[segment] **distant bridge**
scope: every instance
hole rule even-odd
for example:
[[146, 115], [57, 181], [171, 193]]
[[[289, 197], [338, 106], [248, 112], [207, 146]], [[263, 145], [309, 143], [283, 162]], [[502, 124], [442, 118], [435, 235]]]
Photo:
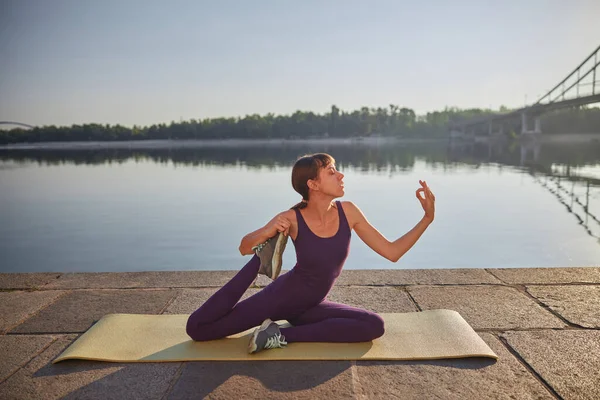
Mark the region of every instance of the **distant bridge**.
[[18, 122], [8, 121], [0, 121], [0, 125], [14, 125], [31, 129], [35, 127], [31, 125]]
[[[462, 121], [453, 121], [448, 124], [451, 137], [473, 137], [475, 132], [485, 130], [490, 136], [498, 133], [503, 134], [504, 126], [509, 123], [520, 123], [521, 129], [521, 134], [541, 134], [540, 116], [545, 113], [559, 109], [581, 106], [600, 102], [600, 81], [596, 80], [600, 60], [600, 45], [565, 78], [534, 104], [512, 111], [484, 116]], [[533, 129], [529, 129], [531, 117], [533, 120]]]

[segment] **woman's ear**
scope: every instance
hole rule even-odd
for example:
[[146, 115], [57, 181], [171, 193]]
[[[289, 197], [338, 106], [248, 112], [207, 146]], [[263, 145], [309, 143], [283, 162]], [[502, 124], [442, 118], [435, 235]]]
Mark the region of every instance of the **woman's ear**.
[[307, 182], [307, 187], [308, 185], [309, 189], [316, 190], [314, 191], [318, 190], [318, 186], [314, 180], [310, 179]]

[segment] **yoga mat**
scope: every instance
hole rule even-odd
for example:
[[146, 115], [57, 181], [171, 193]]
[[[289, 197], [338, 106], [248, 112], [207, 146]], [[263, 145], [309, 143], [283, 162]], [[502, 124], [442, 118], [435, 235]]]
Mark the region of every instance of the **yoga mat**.
[[[289, 343], [287, 347], [265, 350], [255, 354], [247, 354], [247, 345], [254, 328], [222, 339], [205, 342], [193, 342], [185, 332], [188, 315], [107, 314], [66, 349], [53, 363], [71, 359], [81, 359], [117, 362], [165, 362], [211, 360], [230, 361], [265, 360], [418, 360], [475, 357], [499, 358], [457, 312], [452, 310], [430, 310], [420, 312], [379, 314], [385, 321], [385, 335], [372, 341], [356, 343]], [[276, 321], [282, 326], [291, 326], [285, 321]]]

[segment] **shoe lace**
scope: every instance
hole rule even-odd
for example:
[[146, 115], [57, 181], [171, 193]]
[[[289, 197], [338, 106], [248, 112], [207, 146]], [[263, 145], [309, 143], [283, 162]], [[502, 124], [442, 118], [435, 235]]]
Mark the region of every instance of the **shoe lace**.
[[266, 246], [267, 242], [263, 242], [265, 243], [261, 243], [253, 247], [252, 250], [256, 252], [259, 252]]
[[287, 344], [284, 337], [280, 334], [276, 334], [266, 339], [267, 340], [264, 346], [265, 349], [280, 348]]

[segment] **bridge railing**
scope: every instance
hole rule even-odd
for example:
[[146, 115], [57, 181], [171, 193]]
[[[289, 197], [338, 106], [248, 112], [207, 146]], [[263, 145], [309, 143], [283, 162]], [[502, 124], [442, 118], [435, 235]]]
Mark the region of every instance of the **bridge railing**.
[[548, 104], [553, 102], [600, 94], [600, 82], [596, 78], [600, 79], [600, 72], [598, 67], [600, 64], [600, 46], [599, 46], [582, 62], [565, 78], [547, 93], [537, 101], [534, 105]]

